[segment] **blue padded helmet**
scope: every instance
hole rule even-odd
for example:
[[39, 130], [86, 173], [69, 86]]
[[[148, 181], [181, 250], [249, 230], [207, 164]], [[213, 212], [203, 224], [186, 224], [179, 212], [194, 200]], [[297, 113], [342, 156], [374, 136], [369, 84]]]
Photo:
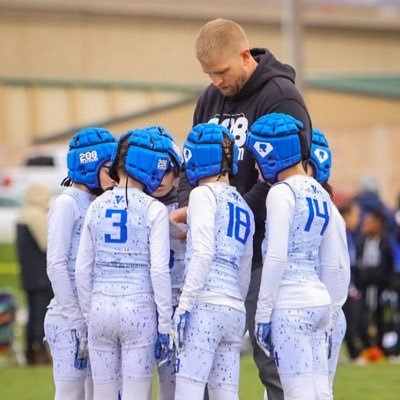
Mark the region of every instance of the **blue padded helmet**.
[[143, 184], [147, 193], [152, 193], [159, 187], [167, 171], [170, 160], [168, 151], [170, 144], [170, 139], [152, 131], [153, 127], [137, 129], [128, 132], [124, 136], [129, 135], [128, 144], [128, 148], [125, 159], [125, 167], [129, 176]]
[[90, 127], [82, 130], [74, 135], [69, 145], [69, 151], [67, 155], [68, 178], [73, 182], [83, 184], [92, 190], [100, 189], [99, 172], [102, 165], [113, 158], [117, 149], [117, 139], [107, 130], [103, 128], [94, 127]]
[[168, 139], [166, 143], [168, 145], [168, 149], [167, 150], [170, 157], [171, 161], [175, 167], [179, 170], [182, 164], [182, 158], [180, 152], [180, 151], [174, 140], [172, 136], [167, 130], [160, 126], [151, 126], [147, 128], [150, 133], [150, 134], [159, 135], [164, 137]]
[[322, 184], [327, 182], [330, 176], [330, 172], [332, 163], [331, 151], [327, 140], [324, 134], [320, 131], [316, 129], [313, 129], [312, 134], [312, 142], [309, 163], [314, 167], [315, 173], [315, 178], [318, 182]]
[[[199, 178], [200, 179], [223, 173], [231, 173], [236, 174], [238, 169], [238, 149], [235, 143], [235, 139], [228, 129], [220, 125], [212, 123], [202, 123], [195, 126], [189, 133], [187, 139], [184, 144], [183, 155], [187, 177], [192, 186], [197, 186]], [[225, 136], [231, 141], [231, 148], [232, 160], [226, 171], [223, 170], [223, 162], [225, 158], [223, 145]]]
[[246, 145], [254, 157], [260, 169], [263, 176], [266, 181], [276, 180], [278, 173], [296, 164], [302, 160], [302, 155], [300, 137], [300, 133], [303, 127], [302, 123], [289, 115], [281, 113], [271, 113], [261, 117], [254, 122], [248, 135]]

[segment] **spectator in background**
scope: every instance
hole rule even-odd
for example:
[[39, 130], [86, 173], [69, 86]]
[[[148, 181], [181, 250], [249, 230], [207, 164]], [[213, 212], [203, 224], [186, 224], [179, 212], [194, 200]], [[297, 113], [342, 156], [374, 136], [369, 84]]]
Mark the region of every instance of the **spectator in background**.
[[394, 259], [394, 269], [396, 285], [398, 291], [400, 294], [400, 193], [397, 199], [397, 205], [394, 214], [395, 224], [395, 228], [394, 233], [392, 237], [392, 243]]
[[390, 288], [395, 294], [394, 298], [395, 298], [394, 304], [392, 312], [392, 320], [393, 326], [397, 341], [392, 350], [392, 355], [400, 355], [400, 193], [397, 199], [397, 205], [394, 214], [395, 224], [395, 228], [391, 240], [393, 255], [394, 262], [393, 263], [393, 273], [392, 278], [390, 281]]
[[360, 208], [354, 200], [350, 199], [337, 206], [346, 224], [347, 242], [349, 254], [351, 271], [351, 278], [348, 297], [343, 307], [344, 312], [346, 317], [347, 327], [345, 338], [347, 348], [350, 358], [357, 363], [362, 363], [366, 361], [360, 356], [368, 341], [366, 320], [361, 317], [364, 311], [363, 307], [363, 303], [360, 292], [355, 285], [354, 278], [357, 259], [356, 233], [360, 222]]
[[[379, 190], [379, 186], [376, 177], [368, 175], [366, 175], [361, 178], [358, 192], [355, 199], [361, 211], [361, 223], [363, 222], [364, 216], [367, 212], [372, 211], [379, 209], [381, 210], [385, 220], [384, 228], [388, 233], [392, 234], [395, 228], [394, 214], [390, 208], [385, 204], [380, 195]], [[362, 236], [362, 231], [358, 233]], [[361, 225], [358, 227], [361, 228]]]
[[367, 311], [369, 331], [369, 346], [377, 346], [382, 348], [382, 341], [384, 330], [384, 318], [382, 306], [380, 299], [383, 291], [388, 287], [390, 275], [393, 269], [393, 255], [390, 240], [385, 230], [386, 217], [384, 208], [375, 208], [365, 213], [361, 229], [363, 237], [358, 258], [355, 279], [356, 285], [360, 289], [362, 298]]
[[375, 177], [368, 175], [364, 175], [360, 180], [358, 192], [355, 198], [362, 212], [365, 212], [369, 210], [378, 208], [379, 207], [383, 207], [383, 203], [380, 197], [378, 183]]
[[43, 343], [44, 333], [43, 324], [47, 306], [53, 295], [51, 284], [47, 276], [46, 269], [47, 227], [47, 214], [49, 207], [49, 202], [52, 195], [52, 189], [47, 184], [36, 182], [27, 187], [25, 202], [17, 218], [16, 237], [17, 254], [21, 272], [22, 287], [26, 293], [28, 308], [28, 322], [26, 328], [26, 360], [28, 365], [41, 364], [46, 364], [50, 362], [50, 358], [46, 348]]

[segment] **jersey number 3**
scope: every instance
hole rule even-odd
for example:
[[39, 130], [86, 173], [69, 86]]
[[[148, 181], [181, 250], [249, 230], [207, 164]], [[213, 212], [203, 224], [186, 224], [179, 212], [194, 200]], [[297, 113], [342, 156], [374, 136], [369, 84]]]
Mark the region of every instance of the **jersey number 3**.
[[107, 209], [105, 217], [112, 219], [112, 226], [118, 228], [117, 234], [113, 235], [109, 234], [105, 234], [104, 238], [106, 243], [125, 243], [127, 240], [127, 225], [126, 227], [127, 219], [127, 214], [126, 210]]

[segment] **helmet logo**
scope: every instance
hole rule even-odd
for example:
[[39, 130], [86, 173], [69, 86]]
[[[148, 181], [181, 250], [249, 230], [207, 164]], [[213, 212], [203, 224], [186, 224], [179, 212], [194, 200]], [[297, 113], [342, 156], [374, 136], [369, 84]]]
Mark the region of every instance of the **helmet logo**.
[[325, 150], [319, 149], [315, 149], [314, 154], [318, 160], [321, 164], [325, 162], [328, 158], [328, 154]]
[[92, 150], [94, 151], [89, 151], [82, 153], [79, 154], [79, 159], [81, 164], [84, 164], [93, 162], [98, 161], [98, 155], [96, 150]]
[[159, 159], [157, 165], [157, 169], [165, 171], [167, 169], [168, 165], [168, 159]]
[[261, 142], [257, 141], [254, 145], [254, 148], [257, 152], [262, 158], [266, 157], [274, 148], [273, 147], [270, 143], [266, 142]]
[[186, 164], [192, 157], [192, 153], [191, 150], [185, 147], [183, 150], [183, 156]]

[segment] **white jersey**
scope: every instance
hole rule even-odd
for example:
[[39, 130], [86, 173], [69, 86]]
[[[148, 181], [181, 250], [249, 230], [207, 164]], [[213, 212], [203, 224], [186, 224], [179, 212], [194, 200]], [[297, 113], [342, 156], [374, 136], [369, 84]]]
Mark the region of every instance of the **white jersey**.
[[335, 237], [335, 224], [331, 222], [331, 201], [327, 192], [311, 177], [300, 175], [296, 175], [274, 185], [269, 191], [266, 202], [267, 211], [266, 230], [266, 237], [267, 249], [264, 263], [256, 316], [256, 321], [269, 323], [272, 309], [302, 308], [322, 306], [331, 304], [331, 299], [326, 287], [319, 279], [318, 266], [332, 270], [338, 269], [337, 250], [337, 243]]
[[[173, 306], [177, 306], [179, 297], [182, 289], [185, 275], [185, 262], [186, 242], [181, 240], [178, 236], [180, 230], [186, 230], [186, 224], [175, 224], [170, 222], [170, 261], [169, 265], [170, 269], [171, 284], [172, 290], [172, 298]], [[174, 210], [178, 209], [178, 202], [171, 204], [170, 203], [167, 207], [169, 213]]]
[[48, 220], [47, 273], [52, 285], [54, 296], [48, 307], [48, 315], [60, 315], [70, 321], [72, 327], [81, 326], [83, 319], [78, 302], [75, 278], [75, 266], [79, 242], [83, 224], [86, 213], [95, 196], [80, 189], [73, 187], [68, 187], [59, 195], [53, 203], [49, 211]]
[[234, 187], [221, 182], [216, 182], [199, 186], [191, 191], [188, 206], [188, 228], [186, 260], [187, 266], [187, 274], [180, 300], [179, 307], [190, 312], [195, 304], [206, 303], [220, 305], [226, 305], [244, 312], [244, 301], [246, 297], [250, 280], [254, 226], [254, 218], [252, 212], [242, 197]]
[[[106, 192], [93, 202], [88, 211], [83, 228], [77, 261], [76, 273], [79, 298], [81, 307], [87, 321], [90, 313], [92, 293], [98, 293], [110, 296], [122, 296], [137, 295], [155, 302], [159, 316], [159, 333], [170, 333], [172, 309], [171, 302], [171, 286], [169, 272], [169, 258], [170, 254], [169, 243], [168, 213], [165, 206], [138, 189], [132, 188], [125, 189], [118, 187]], [[128, 195], [128, 209], [127, 206], [126, 191]]]

